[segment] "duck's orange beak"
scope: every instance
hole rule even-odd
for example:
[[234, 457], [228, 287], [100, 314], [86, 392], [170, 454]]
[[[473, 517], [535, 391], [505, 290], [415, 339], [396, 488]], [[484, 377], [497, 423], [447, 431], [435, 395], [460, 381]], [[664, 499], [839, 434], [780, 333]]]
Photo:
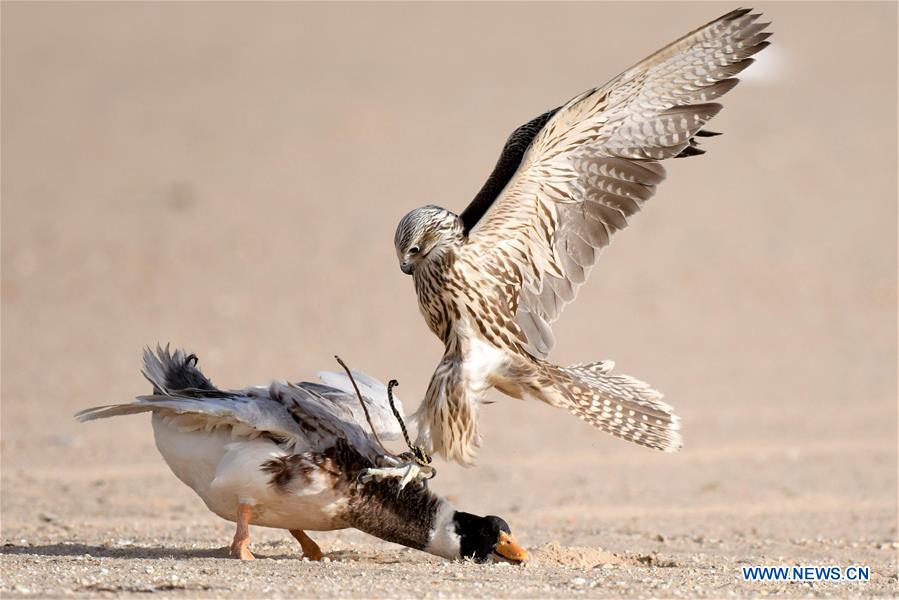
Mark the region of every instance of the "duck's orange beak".
[[494, 560], [504, 560], [518, 564], [526, 562], [528, 557], [527, 551], [517, 543], [511, 534], [501, 531], [496, 544], [493, 549], [493, 554]]

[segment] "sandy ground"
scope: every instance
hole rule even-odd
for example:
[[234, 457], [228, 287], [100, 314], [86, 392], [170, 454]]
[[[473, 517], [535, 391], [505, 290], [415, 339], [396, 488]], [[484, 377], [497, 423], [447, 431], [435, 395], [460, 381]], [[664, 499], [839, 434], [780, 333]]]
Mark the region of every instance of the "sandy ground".
[[[725, 102], [706, 156], [669, 165], [669, 179], [647, 209], [604, 255], [589, 284], [557, 325], [556, 363], [614, 358], [621, 370], [654, 383], [683, 416], [686, 448], [669, 456], [619, 442], [558, 410], [499, 397], [483, 413], [484, 448], [477, 469], [440, 464], [435, 487], [466, 511], [503, 516], [535, 557], [526, 568], [449, 563], [351, 531], [317, 534], [332, 562], [308, 564], [285, 532], [254, 528], [252, 546], [260, 560], [246, 564], [223, 558], [232, 531], [170, 474], [153, 446], [148, 420], [142, 416], [79, 426], [70, 415], [86, 406], [127, 400], [147, 389], [137, 370], [141, 346], [167, 340], [195, 351], [214, 381], [224, 387], [310, 377], [336, 353], [379, 378], [398, 377], [407, 406], [415, 407], [442, 349], [417, 314], [411, 281], [398, 270], [392, 247], [393, 226], [407, 209], [432, 201], [460, 211], [491, 168], [506, 134], [532, 116], [605, 79], [689, 29], [734, 7], [726, 4], [404, 5], [2, 3], [2, 544], [0, 592], [4, 597], [84, 596], [251, 597], [873, 596], [897, 594], [896, 229], [896, 4], [771, 4], [764, 11], [774, 20], [775, 44]], [[741, 565], [869, 565], [868, 583], [743, 583]]]

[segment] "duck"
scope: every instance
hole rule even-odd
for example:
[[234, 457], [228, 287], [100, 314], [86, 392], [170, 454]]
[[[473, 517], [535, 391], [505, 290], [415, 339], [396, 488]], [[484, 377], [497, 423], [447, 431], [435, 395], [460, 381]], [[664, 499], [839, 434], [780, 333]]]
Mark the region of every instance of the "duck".
[[528, 552], [517, 543], [506, 520], [496, 516], [480, 516], [455, 509], [447, 499], [431, 491], [426, 480], [402, 485], [396, 478], [364, 477], [365, 472], [399, 462], [400, 456], [387, 451], [380, 441], [397, 439], [401, 433], [402, 402], [393, 397], [399, 419], [392, 413], [386, 385], [361, 372], [318, 372], [319, 382], [281, 382], [235, 390], [219, 390], [199, 368], [197, 355], [169, 347], [144, 350], [142, 373], [152, 386], [152, 394], [139, 396], [133, 402], [93, 407], [77, 412], [75, 418], [82, 422], [150, 411], [156, 447], [173, 474], [196, 493], [211, 512], [237, 526], [228, 554], [235, 559], [254, 560], [250, 547], [250, 525], [287, 530], [298, 541], [305, 559], [321, 561], [325, 554], [306, 532], [354, 528], [381, 539], [451, 560], [491, 561], [524, 564]]

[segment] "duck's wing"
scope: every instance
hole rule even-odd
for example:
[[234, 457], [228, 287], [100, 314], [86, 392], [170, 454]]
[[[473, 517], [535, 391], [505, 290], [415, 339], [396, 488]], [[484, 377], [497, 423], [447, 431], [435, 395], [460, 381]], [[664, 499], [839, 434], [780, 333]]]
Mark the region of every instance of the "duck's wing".
[[[401, 439], [402, 433], [399, 422], [390, 405], [387, 387], [378, 380], [354, 369], [352, 375], [366, 403], [372, 423], [379, 437], [383, 440]], [[347, 407], [352, 413], [353, 420], [368, 430], [368, 423], [352, 383], [345, 372], [319, 371], [317, 375], [324, 385], [318, 388], [328, 387], [331, 391], [325, 393], [331, 401]], [[404, 409], [399, 397], [393, 394], [393, 403], [400, 418], [405, 418]]]
[[740, 8], [693, 31], [620, 74], [605, 85], [580, 94], [560, 108], [541, 115], [513, 133], [493, 174], [468, 208], [460, 214], [471, 252], [484, 272], [514, 273], [511, 285], [496, 287], [508, 295], [500, 300], [515, 310], [514, 320], [526, 338], [526, 350], [535, 357], [545, 358], [554, 342], [550, 327], [582, 284], [603, 248], [653, 194], [665, 175], [661, 160], [698, 154], [696, 136], [713, 135], [701, 129], [723, 107], [714, 101], [737, 85], [736, 75], [752, 63], [751, 56], [767, 46], [766, 23], [756, 23], [758, 15]]
[[135, 402], [94, 407], [80, 411], [75, 415], [79, 422], [145, 412], [155, 412], [175, 419], [177, 426], [187, 431], [204, 429], [208, 430], [221, 426], [231, 426], [235, 435], [251, 437], [267, 435], [295, 447], [303, 438], [303, 432], [283, 405], [271, 399], [266, 389], [261, 388], [233, 391], [219, 390], [197, 367], [197, 357], [182, 350], [171, 350], [167, 347], [157, 347], [155, 353], [148, 348], [144, 351], [142, 372], [153, 387], [153, 394], [138, 397]]
[[[372, 434], [372, 429], [382, 441], [398, 439], [402, 434], [399, 422], [391, 409], [386, 386], [378, 380], [358, 371], [351, 372], [368, 410], [368, 419], [352, 382], [346, 373], [321, 371], [317, 373], [322, 383], [309, 382], [289, 383], [274, 383], [268, 389], [269, 397], [283, 406], [298, 425], [313, 447], [331, 447], [339, 439], [344, 440], [360, 453], [370, 459], [390, 452], [380, 446]], [[395, 395], [393, 400], [400, 417], [404, 415], [402, 403]]]
[[289, 445], [296, 445], [302, 441], [303, 433], [284, 406], [268, 398], [266, 393], [225, 392], [211, 396], [199, 395], [200, 390], [190, 390], [190, 395], [183, 395], [179, 392], [141, 396], [131, 403], [100, 406], [89, 408], [76, 413], [75, 417], [82, 422], [116, 416], [152, 412], [176, 418], [178, 427], [186, 431], [204, 429], [209, 430], [221, 426], [229, 426], [233, 428], [235, 436], [256, 437], [260, 435], [269, 435]]
[[[145, 351], [143, 372], [154, 388], [154, 394], [138, 397], [135, 402], [94, 407], [80, 411], [75, 415], [79, 422], [145, 412], [155, 412], [172, 418], [178, 427], [188, 431], [230, 426], [235, 436], [252, 437], [263, 435], [276, 439], [288, 449], [322, 449], [335, 445], [338, 439], [343, 439], [369, 458], [384, 453], [373, 439], [356, 396], [338, 387], [305, 382], [296, 384], [276, 382], [268, 386], [229, 391], [218, 389], [197, 367], [197, 358], [178, 349], [171, 353], [168, 347]], [[391, 439], [392, 431], [386, 413], [393, 417], [388, 406], [386, 388], [376, 380], [361, 373], [353, 372], [360, 389], [369, 401], [369, 409], [379, 434], [384, 439]], [[332, 373], [323, 379], [339, 385], [350, 385], [348, 380]]]
[[[269, 397], [283, 406], [300, 428], [312, 447], [326, 448], [334, 445], [338, 439], [344, 440], [360, 453], [371, 459], [386, 452], [375, 440], [355, 392], [345, 392], [337, 388], [312, 382], [274, 383], [268, 388]], [[388, 423], [384, 411], [366, 397], [375, 430], [381, 440], [396, 438], [389, 427], [378, 425]], [[393, 418], [388, 407], [387, 412]]]

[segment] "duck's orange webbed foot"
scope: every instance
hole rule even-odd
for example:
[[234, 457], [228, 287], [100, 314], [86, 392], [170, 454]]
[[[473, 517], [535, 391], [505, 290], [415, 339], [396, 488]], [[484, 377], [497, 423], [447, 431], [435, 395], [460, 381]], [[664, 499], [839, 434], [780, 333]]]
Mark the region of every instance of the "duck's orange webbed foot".
[[319, 546], [302, 530], [296, 529], [298, 530], [289, 530], [292, 535], [300, 544], [303, 550], [303, 556], [312, 561], [321, 561], [323, 557], [323, 554]]
[[240, 504], [238, 508], [237, 523], [237, 528], [229, 553], [230, 557], [245, 560], [254, 560], [255, 558], [248, 548], [249, 540], [249, 523], [252, 512], [252, 505], [244, 504]]

